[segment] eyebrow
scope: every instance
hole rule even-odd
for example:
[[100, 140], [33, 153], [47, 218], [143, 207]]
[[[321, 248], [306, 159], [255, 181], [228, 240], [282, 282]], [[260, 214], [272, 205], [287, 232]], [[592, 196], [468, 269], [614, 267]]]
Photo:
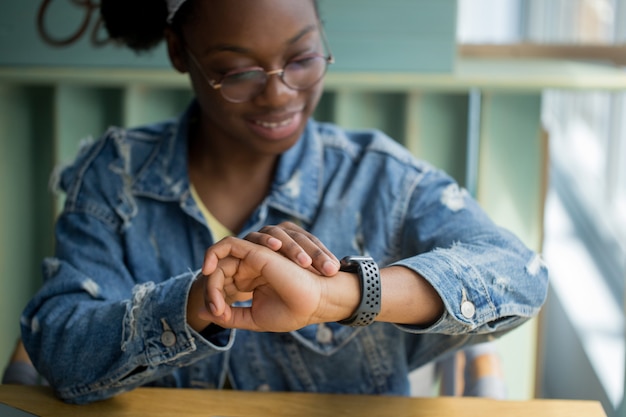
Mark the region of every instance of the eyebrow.
[[[251, 49], [231, 44], [218, 44], [210, 47], [205, 51], [205, 55], [215, 52], [232, 52], [242, 54], [249, 54], [253, 51]], [[306, 35], [316, 29], [317, 25], [313, 24], [306, 27], [291, 38], [287, 40], [286, 45], [292, 45], [296, 43]]]

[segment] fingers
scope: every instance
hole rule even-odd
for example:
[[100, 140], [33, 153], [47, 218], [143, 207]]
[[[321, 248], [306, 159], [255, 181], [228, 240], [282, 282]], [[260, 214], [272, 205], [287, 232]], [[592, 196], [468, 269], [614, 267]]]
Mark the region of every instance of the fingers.
[[229, 258], [220, 259], [220, 264], [211, 275], [206, 277], [205, 304], [207, 307], [207, 319], [213, 323], [225, 328], [253, 329], [258, 330], [258, 326], [254, 326], [249, 307], [233, 307], [229, 304], [235, 301], [242, 301], [250, 298], [252, 293], [239, 291], [236, 281], [232, 279], [231, 275], [237, 270], [239, 263], [239, 259]]
[[[233, 257], [228, 257], [220, 260], [219, 266], [208, 276], [206, 276], [205, 301], [206, 309], [216, 316], [226, 315], [230, 314], [230, 305], [238, 301], [245, 301], [252, 298], [252, 291], [257, 283], [253, 278], [257, 275], [251, 275], [246, 278], [246, 273], [240, 272], [241, 261]], [[238, 272], [242, 277], [239, 282], [232, 277]]]
[[207, 276], [211, 274], [217, 267], [219, 260], [217, 254], [213, 251], [213, 247], [210, 247], [205, 253], [205, 257], [203, 263], [201, 271], [203, 275]]
[[271, 249], [280, 253], [284, 256], [296, 263], [302, 267], [307, 268], [312, 265], [313, 260], [303, 247], [296, 242], [285, 230], [278, 226], [265, 226], [258, 232], [253, 232], [247, 235], [245, 239], [258, 244], [266, 246]]
[[210, 313], [215, 316], [221, 316], [225, 313], [227, 305], [225, 300], [224, 283], [224, 276], [221, 269], [217, 269], [211, 276], [207, 277], [207, 281], [205, 293], [205, 306]]
[[244, 238], [247, 240], [254, 243], [265, 246], [274, 251], [279, 251], [284, 243], [281, 240], [269, 234], [258, 232], [251, 232]]
[[[207, 313], [203, 319], [225, 327], [269, 331], [289, 331], [299, 328], [311, 322], [311, 315], [320, 305], [320, 295], [319, 280], [327, 281], [318, 274], [308, 271], [281, 254], [266, 247], [250, 241], [229, 237], [208, 248], [202, 270], [204, 287], [199, 302]], [[252, 307], [232, 307], [233, 302], [252, 299]]]
[[203, 275], [211, 275], [218, 267], [219, 261], [228, 257], [233, 257], [239, 259], [243, 259], [253, 251], [261, 249], [258, 245], [233, 237], [226, 237], [206, 250], [202, 270]]
[[[225, 328], [237, 328], [254, 329], [258, 330], [258, 326], [251, 324], [254, 323], [251, 319], [249, 310], [246, 314], [242, 314], [238, 307], [232, 307], [230, 303], [236, 301], [244, 301], [251, 297], [250, 293], [239, 293], [239, 299], [229, 300], [229, 288], [234, 286], [225, 276], [222, 269], [218, 269], [210, 276], [200, 276], [193, 285], [189, 296], [187, 316], [190, 326], [198, 331], [205, 328], [208, 324], [213, 323]], [[199, 298], [197, 303], [195, 294], [197, 290]]]
[[[317, 237], [306, 231], [302, 228], [291, 222], [284, 222], [276, 226], [265, 226], [258, 232], [254, 232], [246, 236], [246, 240], [265, 246], [280, 253], [292, 261], [304, 268], [308, 268], [312, 267], [317, 273], [328, 276], [335, 275], [339, 269], [339, 262], [336, 258]], [[280, 245], [275, 241], [281, 241]]]
[[225, 284], [225, 274], [221, 268], [217, 268], [211, 275], [205, 275], [200, 278], [204, 281], [203, 292], [204, 305], [200, 312], [201, 316], [206, 320], [210, 320], [214, 317], [225, 315], [226, 307], [228, 306], [225, 299], [225, 292], [224, 288]]

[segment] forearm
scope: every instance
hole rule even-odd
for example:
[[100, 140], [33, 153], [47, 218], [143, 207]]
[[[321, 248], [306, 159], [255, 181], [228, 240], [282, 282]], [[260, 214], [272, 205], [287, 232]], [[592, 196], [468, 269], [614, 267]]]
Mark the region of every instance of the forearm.
[[437, 321], [444, 312], [443, 302], [435, 290], [422, 276], [407, 268], [399, 266], [392, 266], [381, 270], [382, 296], [381, 312], [376, 320], [401, 324], [409, 324], [421, 326], [427, 326]]
[[79, 292], [62, 292], [67, 289], [50, 284], [44, 287], [27, 308], [25, 315], [31, 324], [23, 327], [24, 340], [35, 364], [57, 392], [60, 397], [69, 402], [87, 402], [103, 399], [159, 378], [177, 367], [186, 365], [211, 354], [229, 348], [227, 341], [221, 346], [213, 345], [191, 332], [185, 321], [185, 303], [191, 277], [187, 274], [157, 284], [147, 283], [135, 287], [127, 300], [95, 300]]
[[[422, 277], [408, 268], [396, 266], [381, 269], [381, 311], [376, 320], [393, 323], [426, 326], [434, 322], [442, 315], [444, 310], [442, 300], [432, 286]], [[351, 316], [357, 307], [361, 297], [358, 277], [356, 273], [340, 272], [334, 277], [323, 280], [323, 291], [328, 299], [319, 315], [319, 322], [339, 321]]]

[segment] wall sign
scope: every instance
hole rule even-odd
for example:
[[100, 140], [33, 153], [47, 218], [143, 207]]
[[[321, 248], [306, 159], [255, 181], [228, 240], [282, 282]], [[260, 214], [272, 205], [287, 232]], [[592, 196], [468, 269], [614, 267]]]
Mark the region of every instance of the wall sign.
[[110, 40], [103, 29], [102, 25], [103, 23], [99, 13], [100, 2], [89, 0], [73, 0], [74, 7], [78, 8], [83, 15], [76, 23], [76, 29], [68, 34], [55, 35], [54, 28], [49, 27], [49, 15], [53, 13], [52, 6], [53, 0], [43, 0], [39, 6], [37, 14], [37, 27], [38, 33], [43, 42], [52, 46], [70, 46], [84, 37], [88, 37], [92, 45], [96, 47], [106, 45]]

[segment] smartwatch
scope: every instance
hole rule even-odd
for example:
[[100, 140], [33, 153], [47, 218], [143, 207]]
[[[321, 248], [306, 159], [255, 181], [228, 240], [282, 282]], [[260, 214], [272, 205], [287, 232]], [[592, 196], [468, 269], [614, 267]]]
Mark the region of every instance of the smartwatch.
[[381, 285], [379, 269], [377, 264], [371, 257], [363, 256], [345, 256], [340, 263], [340, 271], [357, 273], [359, 279], [361, 295], [360, 304], [352, 315], [344, 320], [338, 321], [339, 324], [355, 327], [369, 326], [373, 322], [380, 312], [381, 304]]

